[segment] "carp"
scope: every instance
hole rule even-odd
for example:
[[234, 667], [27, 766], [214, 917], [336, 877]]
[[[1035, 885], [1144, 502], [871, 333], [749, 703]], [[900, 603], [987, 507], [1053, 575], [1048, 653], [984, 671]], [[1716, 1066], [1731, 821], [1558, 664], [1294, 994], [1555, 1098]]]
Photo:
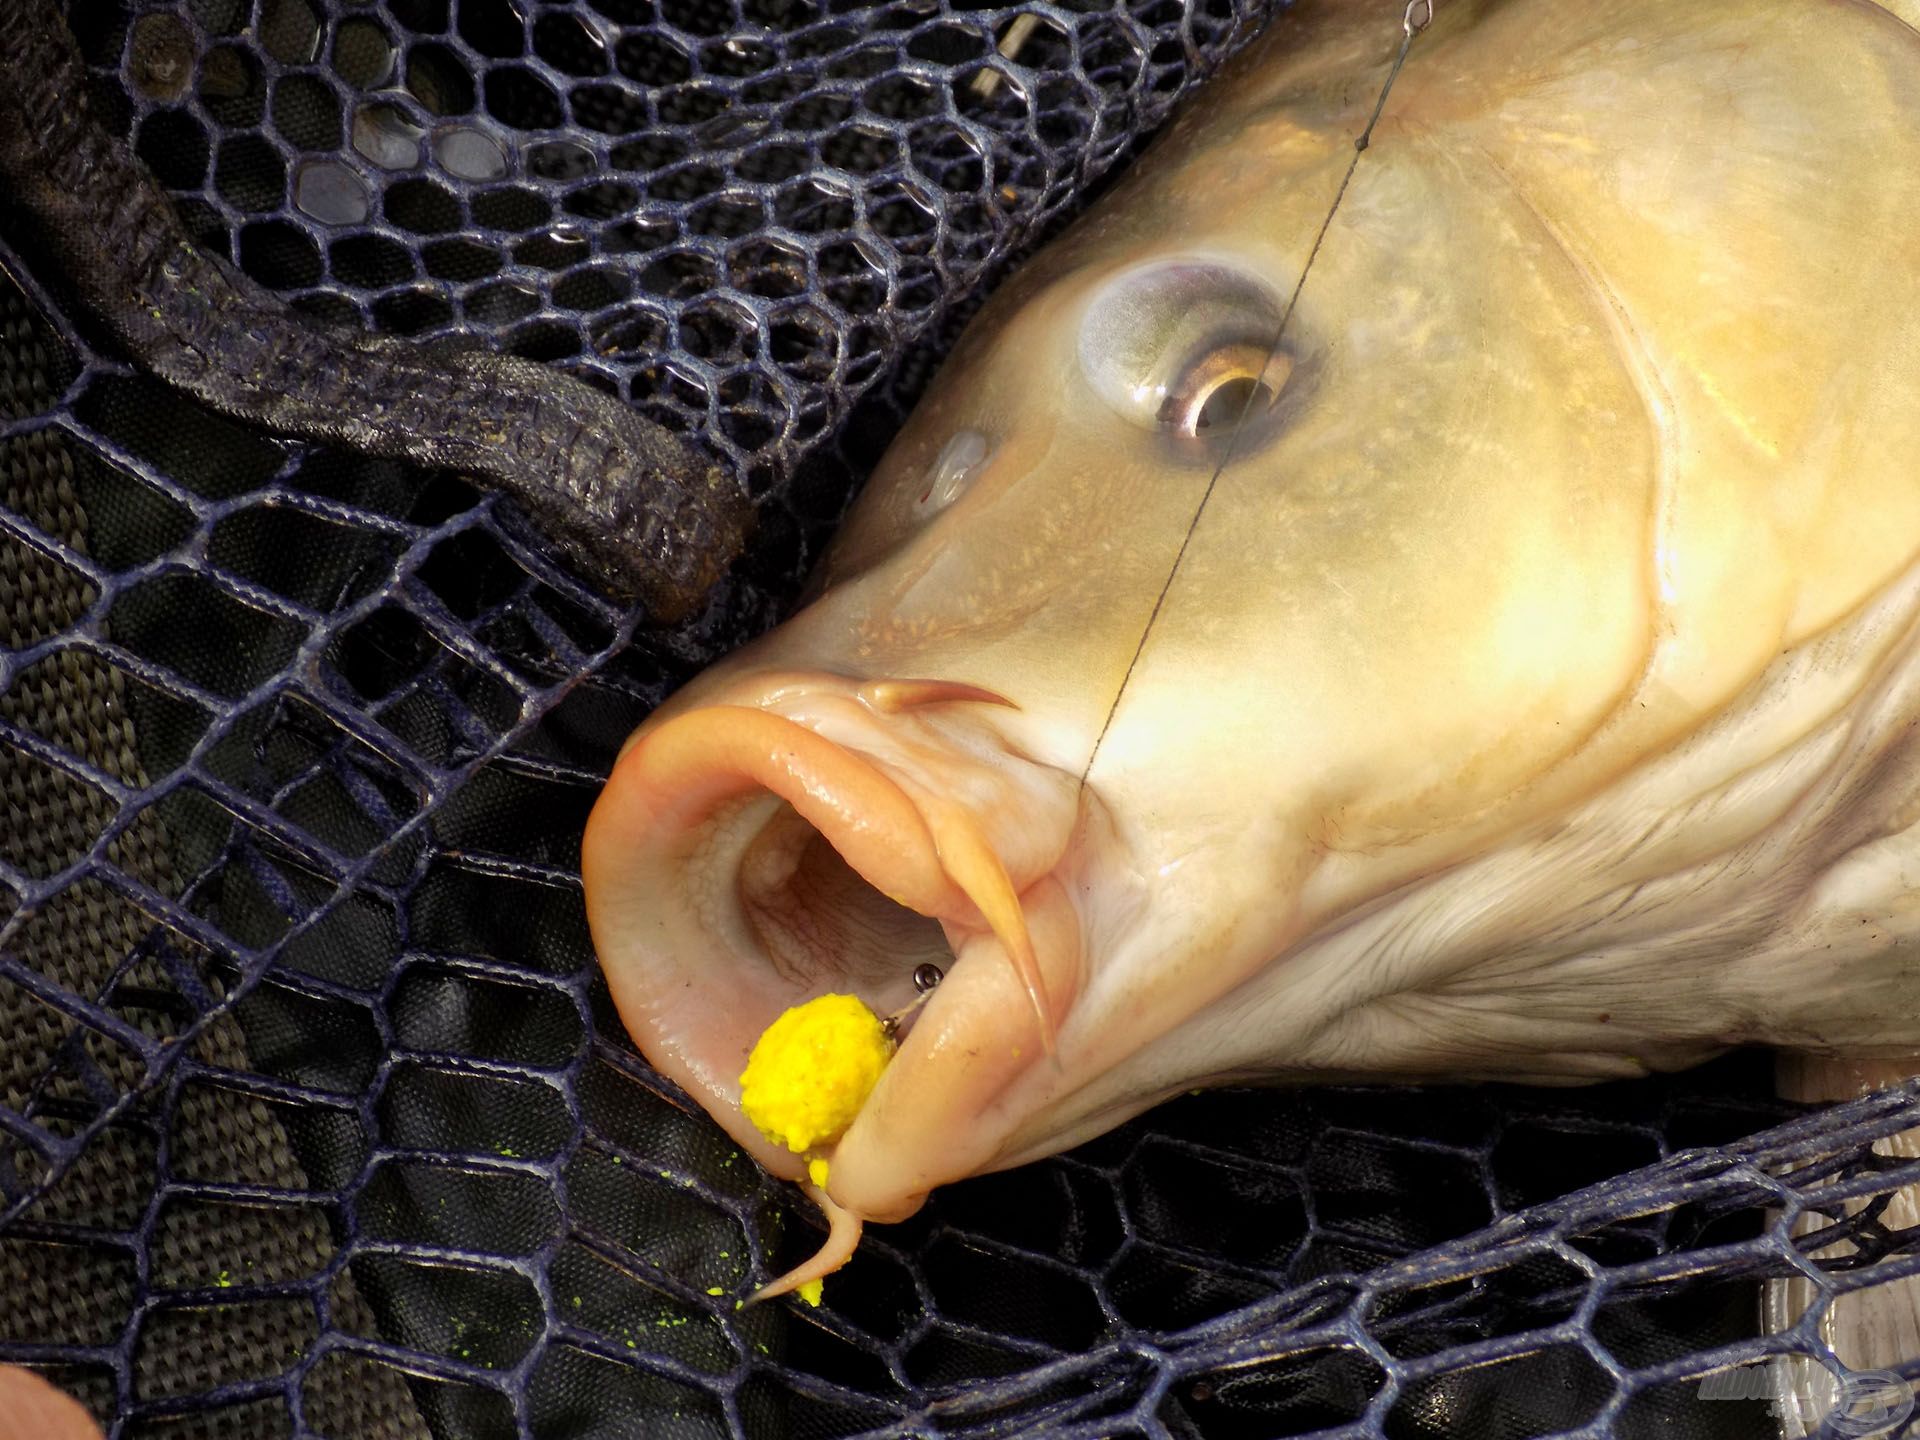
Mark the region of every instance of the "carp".
[[[1920, 1048], [1920, 62], [1920, 36], [1894, 8], [1852, 0], [1457, 0], [1408, 48], [1363, 155], [1354, 152], [1404, 40], [1399, 5], [1301, 0], [1203, 93], [1108, 195], [988, 301], [871, 479], [794, 617], [673, 696], [629, 741], [588, 824], [583, 869], [591, 930], [616, 1003], [639, 1048], [775, 1174], [805, 1183], [835, 1221], [829, 1249], [782, 1284], [816, 1276], [847, 1255], [862, 1222], [904, 1218], [939, 1184], [1054, 1153], [1190, 1087], [1230, 1081], [1489, 1079], [1571, 1084], [1680, 1068], [1748, 1043], [1908, 1073]], [[898, 1050], [841, 1136], [806, 1156], [768, 1139], [741, 1111], [739, 1077], [757, 1037], [794, 1005], [833, 992], [897, 1018]]]

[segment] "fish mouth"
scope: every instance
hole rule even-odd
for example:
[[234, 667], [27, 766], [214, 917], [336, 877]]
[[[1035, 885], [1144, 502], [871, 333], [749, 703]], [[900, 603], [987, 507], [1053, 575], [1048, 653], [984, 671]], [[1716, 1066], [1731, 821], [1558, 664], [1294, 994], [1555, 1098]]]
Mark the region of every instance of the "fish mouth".
[[[900, 1048], [845, 1136], [831, 1150], [830, 1204], [860, 1219], [891, 1220], [911, 1214], [935, 1185], [984, 1168], [1029, 1108], [1010, 1094], [1054, 1073], [1083, 971], [1078, 916], [1056, 873], [1069, 849], [1082, 797], [1072, 777], [1017, 754], [979, 713], [1005, 700], [953, 682], [779, 676], [727, 687], [704, 704], [677, 704], [641, 728], [623, 753], [588, 823], [581, 860], [589, 923], [618, 1011], [649, 1062], [688, 1091], [760, 1164], [785, 1179], [804, 1180], [808, 1159], [765, 1137], [740, 1111], [738, 1078], [759, 1035], [786, 1009], [822, 993], [854, 993], [881, 1016], [899, 1016]], [[931, 963], [943, 976], [924, 997], [914, 975]]]

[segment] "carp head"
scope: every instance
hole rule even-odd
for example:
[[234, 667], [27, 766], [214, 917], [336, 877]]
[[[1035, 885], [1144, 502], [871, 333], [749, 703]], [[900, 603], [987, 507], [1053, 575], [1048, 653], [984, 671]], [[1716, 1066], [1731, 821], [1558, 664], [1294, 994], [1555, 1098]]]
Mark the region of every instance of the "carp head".
[[[1400, 39], [1398, 6], [1302, 0], [1183, 116], [1120, 186], [985, 307], [876, 473], [795, 618], [690, 684], [631, 739], [590, 822], [583, 864], [592, 929], [619, 1011], [641, 1048], [774, 1173], [800, 1179], [806, 1166], [741, 1117], [738, 1080], [753, 1041], [784, 1009], [825, 991], [855, 992], [883, 1016], [907, 1011], [926, 963], [944, 971], [831, 1160], [830, 1202], [857, 1218], [902, 1218], [937, 1184], [1055, 1152], [1187, 1087], [1230, 1078], [1380, 1075], [1589, 1079], [1682, 1064], [1767, 1032], [1768, 1006], [1733, 994], [1723, 953], [1752, 942], [1763, 882], [1696, 883], [1664, 918], [1620, 900], [1767, 835], [1786, 803], [1778, 785], [1724, 799], [1739, 776], [1842, 720], [1902, 637], [1913, 606], [1884, 610], [1919, 548], [1920, 37], [1878, 7], [1811, 0], [1534, 0], [1445, 6], [1412, 55], [1336, 209], [1359, 134]], [[1726, 802], [1682, 844], [1661, 828], [1716, 795]]]

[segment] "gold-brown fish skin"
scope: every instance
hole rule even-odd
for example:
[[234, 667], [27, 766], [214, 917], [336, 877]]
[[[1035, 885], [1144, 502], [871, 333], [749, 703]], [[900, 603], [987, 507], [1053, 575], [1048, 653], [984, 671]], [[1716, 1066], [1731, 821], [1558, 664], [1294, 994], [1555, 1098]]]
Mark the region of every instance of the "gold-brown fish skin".
[[[908, 1214], [934, 1185], [1064, 1148], [1185, 1087], [1228, 1078], [1380, 1075], [1586, 1080], [1684, 1065], [1743, 1041], [1880, 1057], [1920, 1052], [1919, 891], [1915, 630], [1920, 603], [1920, 37], [1891, 10], [1856, 0], [1454, 0], [1417, 43], [1319, 249], [1249, 423], [1188, 540], [1222, 442], [1173, 432], [1203, 411], [1206, 378], [1233, 370], [1287, 305], [1400, 39], [1399, 5], [1301, 0], [1091, 213], [993, 298], [860, 498], [802, 614], [693, 683], [635, 736], [588, 827], [588, 911], [617, 1004], [640, 1046], [781, 1175], [803, 1169], [739, 1116], [736, 1076], [759, 1029], [810, 993], [851, 988], [889, 1012], [913, 998], [908, 974], [941, 943], [835, 865], [815, 829], [869, 881], [939, 919], [956, 959], [832, 1160], [832, 1200], [868, 1219]], [[984, 838], [1022, 904], [1058, 1054], [1051, 1062], [987, 881], [942, 874], [953, 854]], [[870, 685], [895, 678], [961, 682], [1005, 698], [876, 703]]]

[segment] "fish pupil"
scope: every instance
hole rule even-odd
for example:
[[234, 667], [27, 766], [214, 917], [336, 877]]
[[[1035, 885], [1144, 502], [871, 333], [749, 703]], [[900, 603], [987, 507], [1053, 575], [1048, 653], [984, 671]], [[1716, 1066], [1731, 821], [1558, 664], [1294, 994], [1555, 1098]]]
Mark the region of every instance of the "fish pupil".
[[1248, 375], [1238, 375], [1226, 378], [1206, 395], [1195, 412], [1192, 423], [1195, 434], [1203, 433], [1220, 426], [1228, 426], [1237, 421], [1243, 413], [1263, 408], [1272, 398], [1268, 388], [1259, 377]]

